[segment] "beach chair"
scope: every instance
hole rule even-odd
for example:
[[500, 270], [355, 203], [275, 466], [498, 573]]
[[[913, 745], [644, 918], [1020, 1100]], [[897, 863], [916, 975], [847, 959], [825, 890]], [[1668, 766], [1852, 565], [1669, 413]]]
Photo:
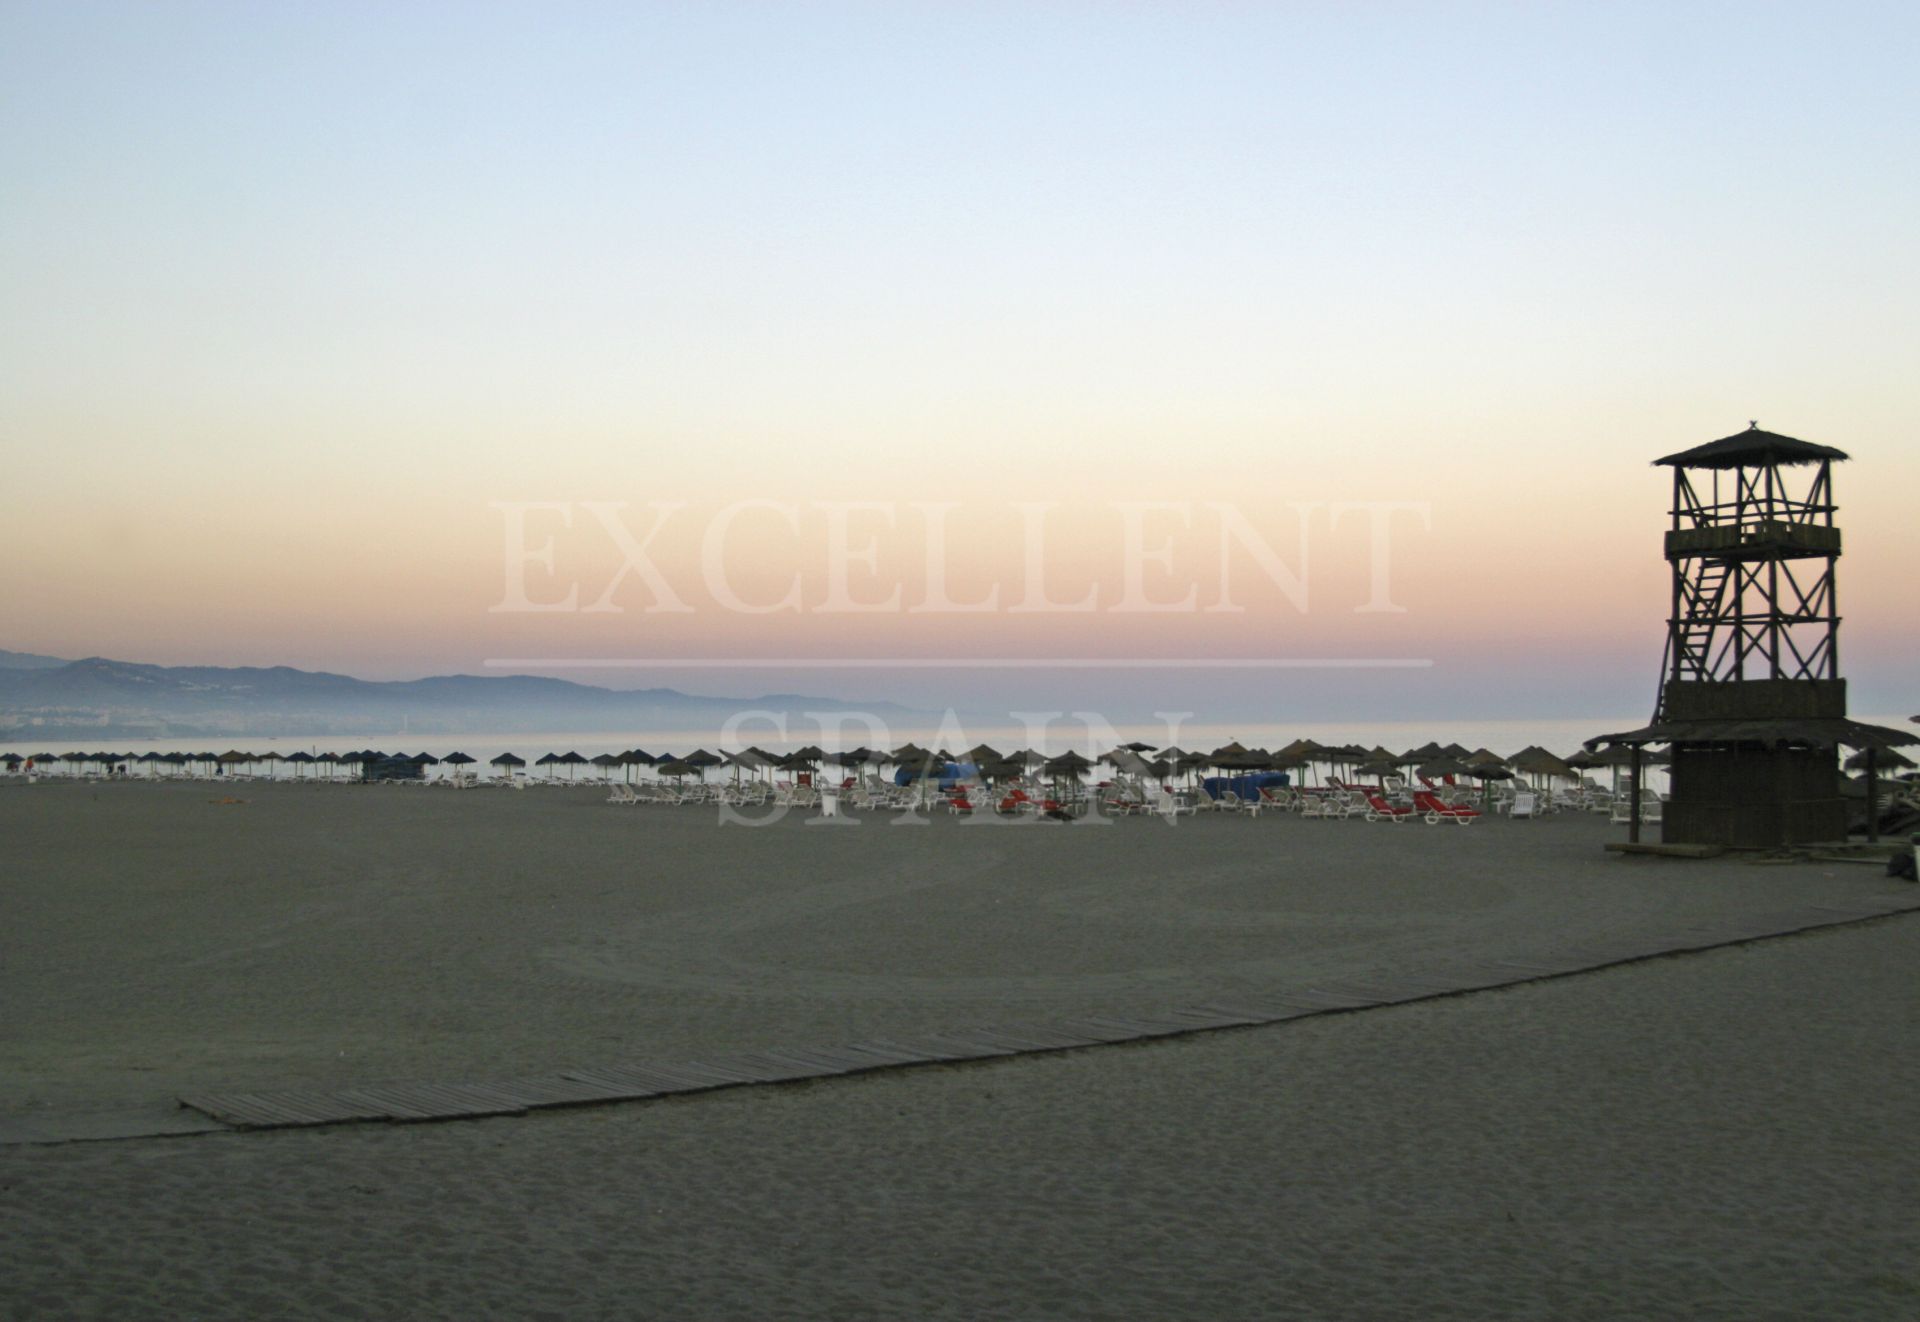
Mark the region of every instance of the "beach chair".
[[608, 802], [619, 804], [633, 804], [639, 802], [638, 796], [634, 792], [631, 787], [624, 783], [617, 782], [612, 785]]
[[1193, 815], [1196, 810], [1195, 805], [1183, 795], [1174, 793], [1158, 782], [1148, 782], [1144, 787], [1147, 797], [1148, 806], [1157, 814], [1170, 821], [1181, 815]]
[[1112, 812], [1123, 815], [1139, 814], [1149, 811], [1146, 791], [1138, 779], [1123, 773], [1117, 776], [1102, 798], [1103, 805]]
[[1531, 791], [1517, 791], [1506, 808], [1510, 818], [1526, 818], [1530, 820], [1536, 819], [1540, 814], [1538, 795]]
[[1478, 810], [1461, 805], [1454, 805], [1443, 802], [1436, 793], [1422, 791], [1414, 794], [1414, 808], [1423, 814], [1427, 825], [1435, 825], [1444, 820], [1450, 820], [1463, 827], [1482, 814]]
[[1414, 807], [1391, 804], [1379, 794], [1369, 793], [1364, 796], [1367, 804], [1365, 819], [1369, 822], [1384, 820], [1394, 824], [1400, 824], [1416, 814]]

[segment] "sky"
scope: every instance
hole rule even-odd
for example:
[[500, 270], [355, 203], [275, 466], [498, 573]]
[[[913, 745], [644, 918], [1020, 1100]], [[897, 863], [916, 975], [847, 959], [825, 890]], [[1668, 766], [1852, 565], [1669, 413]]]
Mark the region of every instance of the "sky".
[[1920, 9], [1897, 4], [116, 4], [6, 2], [0, 28], [0, 647], [179, 664], [288, 664], [376, 678], [534, 670], [615, 685], [746, 695], [774, 691], [986, 709], [1052, 704], [1276, 719], [1640, 716], [1652, 709], [1667, 600], [1664, 455], [1759, 424], [1840, 448], [1842, 659], [1859, 713], [1917, 711], [1915, 598], [1920, 187], [1914, 161]]

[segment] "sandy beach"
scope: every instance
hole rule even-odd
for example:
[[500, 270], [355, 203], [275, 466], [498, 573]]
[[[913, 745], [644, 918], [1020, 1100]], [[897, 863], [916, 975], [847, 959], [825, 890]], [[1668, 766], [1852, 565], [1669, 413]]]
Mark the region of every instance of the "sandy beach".
[[[1920, 1288], [1912, 1210], [1917, 918], [1899, 918], [1445, 1000], [1163, 1042], [487, 1121], [5, 1147], [8, 1316], [1309, 1317], [1889, 1317], [1909, 1315]], [[997, 828], [940, 817], [925, 825], [720, 827], [710, 811], [610, 807], [593, 791], [506, 793], [241, 785], [229, 805], [204, 786], [40, 785], [0, 792], [0, 828], [11, 843], [0, 1115], [169, 1109], [180, 1091], [471, 1079], [622, 1057], [813, 1043], [1080, 1012], [1141, 1012], [1318, 977], [1363, 975], [1838, 896], [1902, 892], [1872, 867], [1620, 860], [1599, 848], [1615, 829], [1576, 816], [1431, 829], [1264, 818]]]

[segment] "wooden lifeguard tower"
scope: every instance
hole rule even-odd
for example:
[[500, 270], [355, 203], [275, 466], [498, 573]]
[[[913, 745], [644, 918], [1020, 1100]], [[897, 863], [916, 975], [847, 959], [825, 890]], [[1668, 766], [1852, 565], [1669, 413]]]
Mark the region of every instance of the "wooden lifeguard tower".
[[1661, 815], [1665, 844], [1769, 846], [1846, 839], [1848, 810], [1841, 795], [1837, 751], [1841, 745], [1872, 750], [1914, 740], [1902, 732], [1848, 721], [1845, 681], [1839, 672], [1836, 570], [1841, 551], [1831, 466], [1849, 459], [1843, 451], [1759, 429], [1756, 422], [1746, 431], [1654, 461], [1673, 472], [1671, 523], [1664, 540], [1672, 587], [1662, 678], [1653, 724], [1641, 730], [1590, 741], [1626, 745], [1637, 751], [1652, 743], [1669, 744], [1671, 793]]

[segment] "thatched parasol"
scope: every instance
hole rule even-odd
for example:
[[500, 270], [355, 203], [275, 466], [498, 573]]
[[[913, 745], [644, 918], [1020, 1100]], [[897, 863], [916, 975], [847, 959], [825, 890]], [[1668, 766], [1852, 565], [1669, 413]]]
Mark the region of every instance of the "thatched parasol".
[[1509, 760], [1509, 766], [1515, 771], [1535, 777], [1549, 777], [1576, 778], [1576, 774], [1562, 758], [1539, 746], [1528, 746]]
[[1065, 780], [1077, 789], [1080, 784], [1081, 773], [1090, 770], [1094, 764], [1091, 760], [1074, 750], [1069, 750], [1045, 762], [1045, 769], [1056, 781]]

